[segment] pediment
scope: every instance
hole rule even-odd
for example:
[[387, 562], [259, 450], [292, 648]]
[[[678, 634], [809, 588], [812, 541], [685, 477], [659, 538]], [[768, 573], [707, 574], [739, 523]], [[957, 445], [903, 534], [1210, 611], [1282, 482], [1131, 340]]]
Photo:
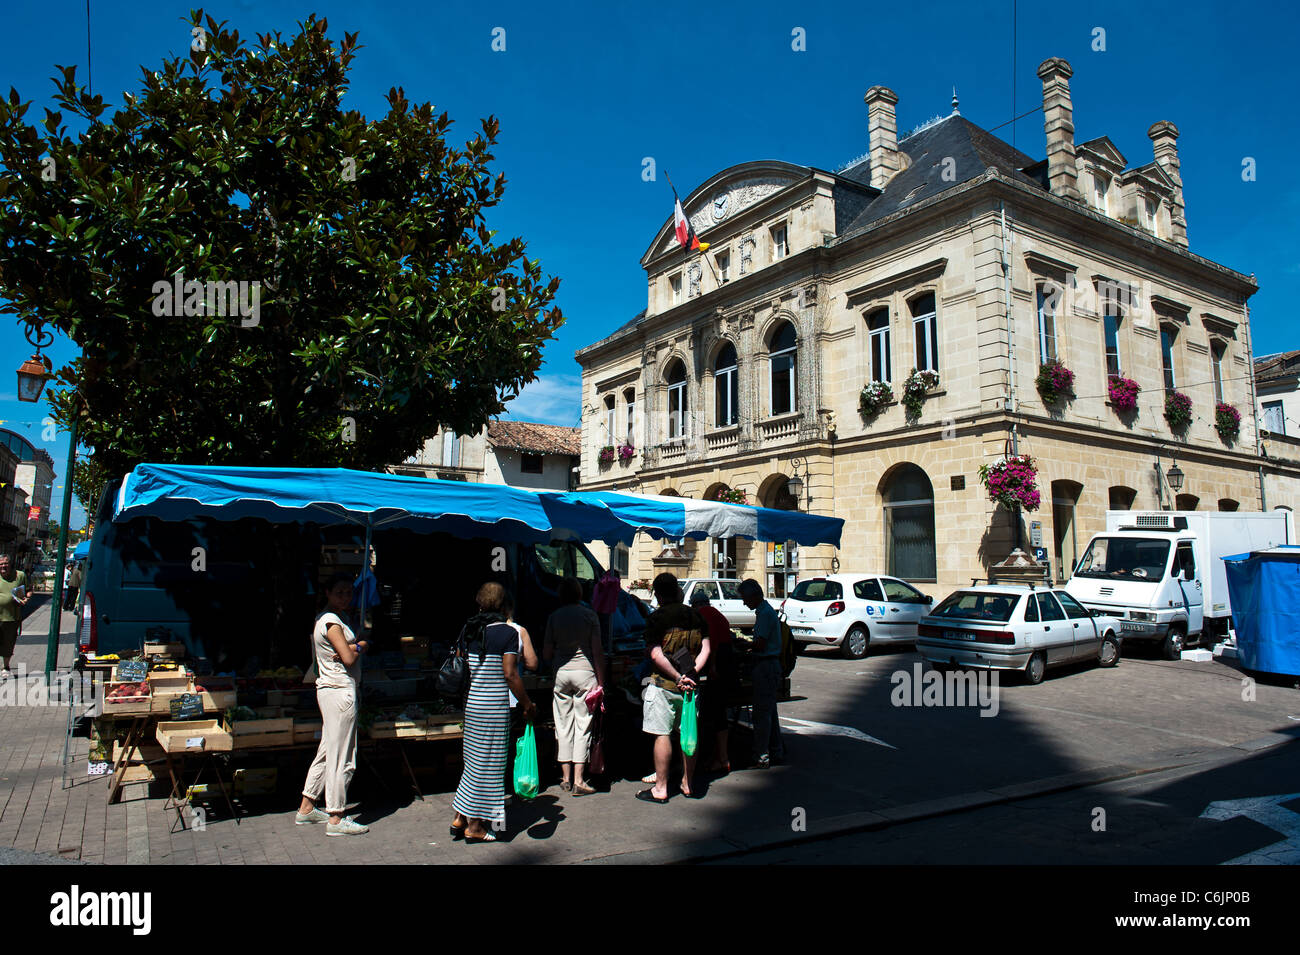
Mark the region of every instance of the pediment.
[[[711, 177], [682, 200], [683, 209], [697, 236], [707, 243], [708, 232], [731, 221], [748, 209], [789, 187], [807, 179], [813, 173], [810, 168], [777, 161], [760, 161], [733, 166]], [[679, 248], [674, 231], [671, 200], [667, 204], [669, 213], [642, 259], [643, 267], [658, 257]]]
[[1123, 155], [1108, 137], [1104, 136], [1079, 144], [1076, 148], [1076, 153], [1087, 153], [1099, 160], [1103, 165], [1111, 167], [1115, 171], [1121, 170], [1127, 165], [1127, 161]]

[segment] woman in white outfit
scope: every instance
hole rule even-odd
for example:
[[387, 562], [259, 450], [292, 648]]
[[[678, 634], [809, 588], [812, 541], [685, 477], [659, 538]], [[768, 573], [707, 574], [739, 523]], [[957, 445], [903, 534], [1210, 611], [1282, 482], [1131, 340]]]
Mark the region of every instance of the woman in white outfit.
[[561, 604], [548, 618], [544, 640], [543, 657], [556, 669], [553, 693], [553, 713], [557, 737], [557, 753], [562, 773], [561, 789], [578, 797], [597, 791], [584, 778], [592, 742], [592, 716], [585, 702], [586, 695], [604, 682], [604, 663], [600, 621], [595, 612], [582, 604], [583, 592], [581, 584], [575, 577], [561, 580], [558, 593]]
[[[350, 576], [339, 574], [332, 578], [325, 592], [326, 608], [317, 618], [313, 634], [318, 704], [322, 715], [322, 738], [315, 758], [309, 770], [295, 822], [300, 825], [326, 822], [326, 836], [363, 834], [369, 830], [345, 815], [347, 790], [356, 766], [357, 738], [357, 688], [360, 678], [360, 654], [367, 649], [367, 641], [357, 641], [343, 617], [351, 602], [353, 589]], [[326, 810], [316, 808], [323, 791]]]

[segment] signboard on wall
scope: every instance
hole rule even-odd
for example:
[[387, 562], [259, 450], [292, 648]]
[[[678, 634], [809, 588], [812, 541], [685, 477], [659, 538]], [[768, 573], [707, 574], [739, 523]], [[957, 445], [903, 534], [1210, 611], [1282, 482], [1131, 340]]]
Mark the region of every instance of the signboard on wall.
[[[1030, 526], [1031, 546], [1037, 550], [1041, 549], [1043, 545], [1042, 530], [1042, 521], [1032, 521]], [[1039, 555], [1037, 559], [1042, 560], [1045, 555]]]

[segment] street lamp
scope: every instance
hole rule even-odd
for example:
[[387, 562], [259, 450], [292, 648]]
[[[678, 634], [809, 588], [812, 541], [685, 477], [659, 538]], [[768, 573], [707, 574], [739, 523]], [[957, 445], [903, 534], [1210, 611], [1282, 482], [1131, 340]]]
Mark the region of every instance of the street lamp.
[[1175, 494], [1182, 489], [1184, 482], [1184, 472], [1179, 469], [1175, 460], [1171, 467], [1166, 474], [1166, 478], [1171, 489]]
[[18, 400], [25, 402], [34, 402], [38, 401], [46, 383], [52, 376], [52, 367], [48, 358], [41, 355], [41, 350], [54, 342], [54, 336], [37, 320], [24, 320], [26, 325], [24, 332], [26, 338], [36, 349], [35, 353], [17, 369], [18, 387], [17, 392]]

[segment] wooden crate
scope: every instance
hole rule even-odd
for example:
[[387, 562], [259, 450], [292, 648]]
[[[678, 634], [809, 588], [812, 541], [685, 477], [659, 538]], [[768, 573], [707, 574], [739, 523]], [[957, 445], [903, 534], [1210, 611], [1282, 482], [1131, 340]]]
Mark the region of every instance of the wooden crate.
[[165, 671], [159, 671], [151, 670], [148, 675], [148, 679], [155, 692], [162, 691], [174, 691], [181, 692], [189, 690], [192, 686], [189, 675], [183, 670]]
[[448, 736], [453, 737], [462, 735], [461, 721], [434, 724], [425, 719], [420, 721], [377, 721], [371, 725], [369, 733], [371, 739], [417, 739]]
[[248, 749], [290, 745], [294, 744], [294, 726], [292, 718], [266, 719], [238, 721], [230, 725], [230, 733], [234, 741], [234, 749]]
[[219, 721], [214, 720], [160, 721], [156, 728], [156, 739], [167, 753], [199, 752], [228, 752], [232, 750], [232, 736], [221, 727]]
[[155, 689], [152, 697], [153, 701], [150, 712], [159, 715], [170, 715], [171, 710], [170, 706], [171, 702], [186, 693], [192, 693], [192, 690], [182, 689]]
[[205, 712], [212, 712], [223, 713], [237, 704], [237, 691], [233, 689], [227, 690], [203, 690], [201, 695]]
[[126, 767], [123, 771], [119, 784], [124, 785], [151, 782], [156, 778], [151, 766], [144, 764], [133, 764]]
[[167, 642], [145, 641], [142, 652], [146, 656], [161, 656], [178, 660], [183, 658], [186, 652], [184, 643], [178, 642]]
[[293, 723], [294, 744], [317, 742], [322, 738], [323, 724], [320, 719], [295, 719]]
[[[131, 754], [128, 760], [130, 764], [157, 762], [165, 759], [165, 752], [155, 740], [142, 739]], [[111, 760], [116, 763], [124, 747], [123, 743], [114, 740], [112, 747]]]
[[107, 692], [117, 686], [122, 684], [115, 681], [109, 681], [104, 684], [105, 695], [103, 699], [102, 712], [105, 716], [122, 716], [145, 715], [150, 713], [153, 702], [152, 693], [147, 693], [142, 696], [128, 698], [116, 701], [108, 698]]

